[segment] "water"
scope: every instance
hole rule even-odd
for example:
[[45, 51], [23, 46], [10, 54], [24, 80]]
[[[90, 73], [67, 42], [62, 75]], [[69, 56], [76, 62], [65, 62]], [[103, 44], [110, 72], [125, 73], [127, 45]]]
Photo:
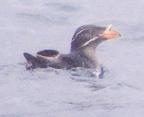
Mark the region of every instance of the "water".
[[[125, 1], [108, 0], [110, 1], [102, 0], [78, 0], [80, 1], [54, 0], [50, 1], [44, 0], [0, 0], [0, 33], [1, 37], [0, 42], [0, 51], [1, 55], [0, 60], [0, 117], [52, 117], [63, 116], [74, 117], [78, 116], [89, 117], [113, 117], [117, 116], [130, 117], [143, 117], [144, 113], [144, 90], [143, 86], [144, 66], [143, 56], [144, 44], [144, 36], [143, 32], [144, 28], [144, 19], [143, 10], [144, 2], [141, 0], [133, 1], [129, 0]], [[56, 49], [64, 53], [68, 53], [71, 39], [74, 32], [78, 27], [85, 24], [106, 25], [111, 24], [122, 33], [122, 37], [117, 40], [104, 42], [97, 49], [97, 53], [99, 60], [107, 70], [103, 79], [97, 79], [93, 77], [82, 75], [76, 75], [67, 70], [39, 69], [32, 71], [26, 71], [23, 63], [25, 60], [21, 53], [25, 52], [29, 52], [33, 54], [42, 49]]]

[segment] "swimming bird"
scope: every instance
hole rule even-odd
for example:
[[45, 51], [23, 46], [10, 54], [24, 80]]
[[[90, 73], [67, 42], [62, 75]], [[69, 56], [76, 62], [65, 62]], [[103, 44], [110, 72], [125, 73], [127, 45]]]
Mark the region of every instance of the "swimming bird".
[[50, 67], [58, 69], [68, 69], [80, 67], [84, 68], [97, 69], [101, 66], [100, 65], [97, 60], [96, 55], [96, 49], [99, 44], [107, 40], [115, 39], [116, 38], [120, 37], [120, 33], [112, 28], [112, 25], [106, 26], [106, 27], [91, 25], [86, 25], [79, 27], [74, 34], [71, 41], [71, 46], [70, 53], [66, 54], [62, 54], [60, 53], [56, 50], [44, 50], [37, 52], [36, 56], [34, 56], [28, 53], [24, 53], [24, 57], [26, 58], [28, 64], [26, 65], [26, 69], [45, 68]]

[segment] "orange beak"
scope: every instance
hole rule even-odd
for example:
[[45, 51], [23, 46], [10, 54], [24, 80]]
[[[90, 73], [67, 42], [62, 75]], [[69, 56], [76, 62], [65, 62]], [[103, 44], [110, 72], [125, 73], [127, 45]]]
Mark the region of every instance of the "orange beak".
[[121, 35], [118, 31], [114, 30], [113, 30], [111, 25], [109, 25], [103, 33], [102, 35], [101, 33], [101, 37], [102, 37], [108, 40], [110, 39], [114, 39], [120, 37]]

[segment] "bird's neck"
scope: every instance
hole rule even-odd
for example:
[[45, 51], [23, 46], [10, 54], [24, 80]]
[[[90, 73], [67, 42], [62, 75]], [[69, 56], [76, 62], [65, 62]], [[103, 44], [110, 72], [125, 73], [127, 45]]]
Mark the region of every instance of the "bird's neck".
[[95, 62], [96, 58], [96, 49], [90, 48], [83, 48], [80, 52], [81, 55], [84, 56], [93, 61], [94, 60]]
[[85, 58], [90, 62], [96, 67], [99, 66], [98, 59], [97, 61], [96, 54], [96, 48], [88, 47], [84, 47], [86, 48], [83, 48], [77, 51], [72, 51], [72, 54], [73, 52], [76, 56], [80, 56]]

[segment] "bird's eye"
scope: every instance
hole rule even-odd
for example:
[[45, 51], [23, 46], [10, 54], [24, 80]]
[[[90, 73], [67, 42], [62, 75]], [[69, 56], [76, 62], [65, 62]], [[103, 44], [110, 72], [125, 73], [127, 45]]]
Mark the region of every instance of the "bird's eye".
[[100, 37], [104, 35], [102, 33], [97, 35], [100, 36]]

